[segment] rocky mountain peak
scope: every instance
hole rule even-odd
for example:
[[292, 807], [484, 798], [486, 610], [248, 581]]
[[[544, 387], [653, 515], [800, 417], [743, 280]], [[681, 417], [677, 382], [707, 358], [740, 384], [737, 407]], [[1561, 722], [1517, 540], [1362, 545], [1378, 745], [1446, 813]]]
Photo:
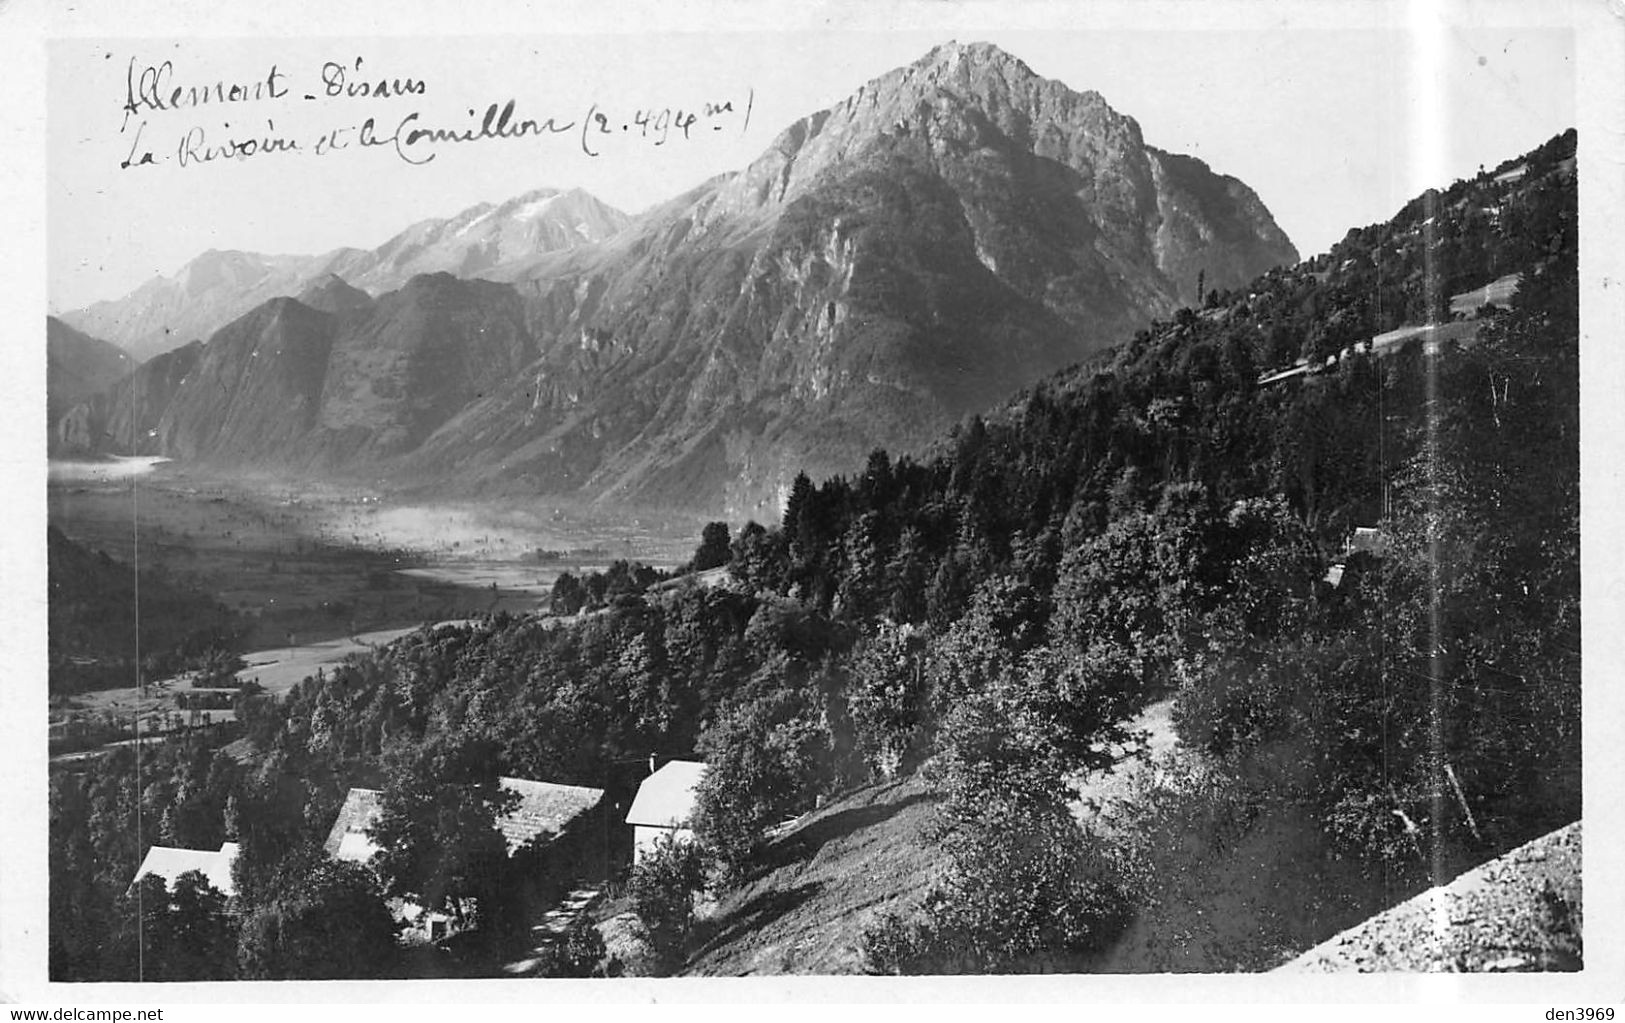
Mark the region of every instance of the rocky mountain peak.
[[226, 287], [246, 287], [265, 275], [264, 259], [241, 251], [209, 249], [190, 261], [177, 273], [176, 281], [187, 295], [196, 296], [215, 288]]
[[352, 286], [336, 273], [327, 273], [312, 281], [297, 296], [300, 303], [323, 312], [337, 313], [370, 307], [373, 300], [366, 292]]
[[1037, 80], [1038, 76], [1023, 60], [988, 42], [961, 42], [952, 40], [933, 47], [925, 55], [908, 66], [908, 70], [922, 71], [933, 79], [967, 70], [971, 73], [992, 73], [1008, 80]]
[[838, 105], [809, 115], [788, 126], [757, 161], [721, 189], [708, 219], [779, 207], [803, 193], [822, 173], [835, 171], [877, 148], [915, 148], [933, 165], [955, 164], [979, 152], [1036, 156], [1060, 163], [1093, 179], [1108, 177], [1140, 195], [1132, 201], [1144, 206], [1152, 174], [1138, 122], [1112, 109], [1096, 91], [1076, 91], [1064, 83], [1038, 75], [1021, 60], [988, 42], [949, 43], [936, 47], [916, 61], [871, 80]]

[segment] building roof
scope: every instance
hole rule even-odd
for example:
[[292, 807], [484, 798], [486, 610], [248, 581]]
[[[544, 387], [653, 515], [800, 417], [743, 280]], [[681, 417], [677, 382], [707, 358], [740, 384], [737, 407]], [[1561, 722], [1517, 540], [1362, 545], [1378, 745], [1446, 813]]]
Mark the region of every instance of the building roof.
[[505, 791], [517, 794], [521, 801], [498, 821], [498, 827], [506, 840], [510, 854], [522, 846], [540, 838], [550, 840], [564, 830], [572, 820], [598, 805], [604, 794], [603, 789], [503, 777], [499, 783]]
[[1356, 551], [1369, 553], [1378, 556], [1386, 555], [1389, 545], [1389, 540], [1380, 528], [1372, 527], [1355, 527], [1348, 543], [1348, 548], [1351, 553]]
[[[502, 833], [510, 854], [536, 839], [552, 840], [576, 817], [598, 805], [604, 794], [603, 789], [503, 777], [498, 782], [504, 791], [517, 794], [520, 802], [497, 822], [498, 830]], [[365, 864], [378, 849], [366, 830], [376, 822], [380, 813], [380, 791], [371, 789], [351, 788], [323, 846], [329, 857]]]
[[640, 786], [626, 817], [627, 824], [660, 827], [679, 827], [687, 824], [695, 810], [696, 788], [706, 769], [704, 762], [674, 760], [664, 765], [644, 780]]
[[131, 884], [148, 874], [160, 876], [170, 887], [181, 874], [193, 871], [203, 872], [210, 885], [228, 897], [236, 894], [231, 875], [231, 868], [240, 848], [237, 843], [225, 842], [218, 851], [199, 850], [154, 846], [149, 849]]
[[378, 818], [380, 791], [371, 789], [351, 788], [323, 845], [328, 857], [365, 864], [378, 849], [366, 834], [366, 830]]

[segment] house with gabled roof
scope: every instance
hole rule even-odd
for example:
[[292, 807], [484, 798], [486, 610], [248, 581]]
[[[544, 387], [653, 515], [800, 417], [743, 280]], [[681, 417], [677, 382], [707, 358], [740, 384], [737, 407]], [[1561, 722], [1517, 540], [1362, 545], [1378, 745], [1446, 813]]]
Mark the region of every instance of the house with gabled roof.
[[509, 854], [514, 855], [527, 846], [550, 843], [558, 839], [602, 803], [604, 789], [505, 777], [498, 780], [502, 789], [519, 797], [518, 803], [496, 822], [506, 841]]
[[217, 851], [151, 846], [131, 882], [132, 886], [143, 877], [150, 874], [163, 878], [167, 887], [172, 887], [176, 879], [186, 872], [195, 871], [202, 873], [210, 885], [229, 898], [235, 894], [235, 886], [232, 877], [232, 866], [239, 852], [239, 844], [225, 841]]
[[692, 823], [697, 804], [697, 788], [706, 771], [706, 764], [697, 761], [673, 760], [651, 773], [641, 784], [627, 814], [626, 822], [634, 828], [634, 864], [639, 862], [662, 836], [670, 834], [680, 840], [693, 839]]
[[[604, 850], [603, 789], [504, 777], [499, 779], [499, 788], [518, 797], [514, 806], [494, 822], [505, 842], [509, 857], [520, 864], [525, 888], [514, 896], [529, 901], [552, 899], [558, 887], [584, 876], [600, 875], [607, 870]], [[333, 859], [369, 865], [379, 848], [368, 832], [381, 816], [381, 791], [354, 787], [347, 794], [324, 843], [324, 851]], [[452, 919], [444, 913], [429, 911], [407, 898], [389, 902], [396, 917], [433, 940], [451, 932]]]
[[324, 843], [324, 850], [330, 858], [366, 865], [379, 848], [367, 833], [367, 829], [377, 821], [380, 812], [379, 799], [381, 793], [375, 789], [350, 788]]
[[[510, 856], [527, 846], [551, 842], [568, 830], [575, 821], [601, 804], [604, 793], [603, 789], [503, 777], [498, 780], [502, 791], [518, 795], [518, 803], [495, 822], [503, 836]], [[352, 788], [348, 792], [324, 844], [324, 849], [331, 858], [366, 864], [378, 848], [367, 832], [381, 814], [381, 791], [372, 789]]]

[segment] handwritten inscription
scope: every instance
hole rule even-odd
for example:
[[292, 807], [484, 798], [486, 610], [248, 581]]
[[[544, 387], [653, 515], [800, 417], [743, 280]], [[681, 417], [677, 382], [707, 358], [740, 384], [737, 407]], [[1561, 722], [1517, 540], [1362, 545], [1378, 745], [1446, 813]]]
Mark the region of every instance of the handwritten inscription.
[[173, 81], [174, 67], [172, 60], [146, 67], [136, 74], [136, 60], [131, 58], [126, 77], [125, 122], [127, 127], [129, 116], [140, 114], [142, 110], [161, 111], [198, 107], [207, 104], [222, 104], [279, 99], [289, 94], [284, 78], [276, 65], [272, 64], [264, 76], [251, 82], [213, 82], [177, 84]]
[[[704, 102], [692, 108], [668, 106], [616, 110], [593, 103], [580, 115], [531, 109], [514, 96], [467, 107], [463, 118], [413, 109], [397, 115], [359, 110], [351, 123], [331, 124], [309, 134], [278, 132], [273, 115], [256, 118], [246, 104], [258, 104], [268, 115], [274, 104], [339, 102], [341, 106], [392, 100], [410, 100], [431, 95], [430, 82], [418, 77], [376, 73], [360, 55], [346, 61], [327, 61], [313, 71], [308, 91], [300, 88], [300, 78], [274, 63], [245, 81], [185, 81], [172, 61], [142, 66], [132, 57], [127, 68], [121, 132], [130, 139], [119, 167], [129, 170], [166, 164], [186, 168], [223, 161], [294, 155], [324, 157], [337, 152], [382, 150], [411, 165], [430, 164], [444, 147], [528, 139], [572, 141], [585, 156], [597, 158], [618, 140], [657, 146], [694, 139], [702, 133], [748, 130], [754, 99], [753, 89], [741, 99], [729, 98]], [[229, 121], [175, 125], [173, 115], [200, 111], [209, 106], [226, 112], [243, 106], [236, 129]]]
[[427, 90], [427, 83], [409, 78], [381, 79], [370, 81], [360, 77], [363, 59], [357, 56], [352, 69], [331, 61], [324, 63], [321, 73], [325, 96], [330, 97], [372, 97], [387, 98], [392, 96], [423, 95]]
[[221, 142], [211, 143], [204, 127], [193, 126], [180, 140], [176, 154], [178, 165], [184, 167], [197, 163], [205, 163], [220, 159], [245, 158], [264, 153], [297, 151], [299, 146], [296, 140], [275, 136], [275, 123], [267, 120], [267, 133], [257, 137], [230, 137]]

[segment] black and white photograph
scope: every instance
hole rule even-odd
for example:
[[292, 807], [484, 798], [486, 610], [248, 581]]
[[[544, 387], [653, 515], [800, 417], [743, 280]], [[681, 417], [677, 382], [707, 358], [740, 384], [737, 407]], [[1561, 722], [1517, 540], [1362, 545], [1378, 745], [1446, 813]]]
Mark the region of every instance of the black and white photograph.
[[[269, 3], [216, 25], [197, 3], [39, 13], [38, 250], [24, 253], [43, 302], [14, 309], [7, 453], [18, 453], [8, 543], [29, 610], [9, 672], [6, 768], [21, 822], [5, 853], [13, 947], [0, 992], [39, 1003], [378, 999], [681, 996], [778, 999], [789, 982], [863, 993], [970, 977], [1074, 1000], [1156, 998], [1226, 973], [1254, 988], [1400, 1000], [1500, 981], [1567, 1011], [1619, 1002], [1615, 850], [1620, 761], [1593, 698], [1609, 673], [1620, 548], [1593, 484], [1618, 399], [1590, 262], [1618, 221], [1622, 94], [1589, 83], [1625, 37], [1608, 4], [1254, 2], [1223, 4], [633, 4], [338, 10]], [[1584, 817], [1603, 865], [1583, 871]]]

